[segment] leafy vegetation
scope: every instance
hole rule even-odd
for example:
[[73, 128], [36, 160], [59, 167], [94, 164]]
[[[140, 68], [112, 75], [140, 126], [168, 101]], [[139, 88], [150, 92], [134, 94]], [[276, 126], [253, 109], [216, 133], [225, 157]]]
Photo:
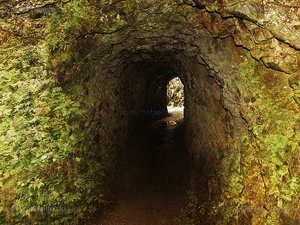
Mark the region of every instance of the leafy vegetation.
[[[104, 198], [101, 188], [103, 184], [104, 169], [102, 164], [93, 157], [98, 152], [92, 152], [88, 144], [88, 135], [90, 131], [90, 120], [88, 115], [94, 106], [85, 96], [85, 86], [78, 78], [80, 73], [89, 66], [95, 67], [109, 45], [117, 43], [132, 32], [139, 30], [150, 32], [161, 29], [169, 23], [196, 23], [198, 15], [193, 1], [170, 1], [161, 3], [153, 12], [153, 16], [147, 18], [139, 15], [137, 9], [145, 7], [144, 1], [110, 1], [106, 0], [96, 1], [75, 0], [75, 1], [47, 2], [54, 7], [64, 8], [62, 12], [35, 14], [29, 13], [17, 14], [12, 10], [1, 10], [0, 39], [0, 126], [0, 224], [76, 224], [84, 215], [95, 210], [92, 203], [104, 203]], [[283, 81], [288, 80], [277, 78], [259, 62], [247, 57], [245, 61], [238, 66], [236, 75], [233, 79], [242, 91], [240, 101], [243, 110], [241, 114], [248, 126], [248, 130], [242, 130], [239, 135], [229, 137], [228, 151], [224, 153], [219, 169], [221, 188], [209, 213], [199, 202], [193, 181], [191, 182], [190, 203], [186, 212], [186, 224], [196, 223], [202, 212], [215, 216], [216, 224], [221, 221], [227, 224], [260, 224], [299, 223], [299, 184], [300, 170], [298, 165], [300, 136], [298, 111], [293, 107], [298, 98]], [[236, 208], [255, 208], [266, 209], [263, 213], [237, 212]], [[286, 209], [295, 209], [294, 213], [275, 213], [267, 210], [278, 207]], [[11, 7], [7, 2], [0, 7]], [[185, 7], [185, 3], [194, 7]], [[95, 46], [91, 51], [88, 46]], [[167, 23], [160, 24], [161, 20]]]
[[182, 107], [184, 104], [184, 87], [180, 79], [181, 78], [176, 77], [169, 81], [168, 85], [167, 86], [167, 90], [168, 106], [178, 107]]
[[183, 210], [184, 220], [182, 224], [200, 224], [206, 216], [210, 216], [211, 223], [218, 224], [299, 224], [299, 194], [300, 189], [299, 180], [300, 171], [297, 162], [299, 155], [299, 118], [295, 112], [299, 109], [296, 105], [297, 97], [289, 87], [285, 77], [276, 78], [272, 70], [268, 70], [259, 62], [246, 55], [245, 61], [236, 68], [236, 75], [233, 80], [241, 91], [239, 98], [242, 108], [241, 114], [247, 122], [248, 128], [234, 133], [230, 136], [227, 151], [222, 154], [216, 179], [220, 179], [218, 189], [210, 194], [210, 204], [199, 201], [201, 197], [193, 181], [189, 193], [189, 205]]
[[[276, 81], [274, 75], [263, 70], [264, 66], [247, 55], [245, 62], [241, 63], [235, 79], [241, 81], [244, 86], [242, 102], [245, 112], [243, 114], [248, 122], [249, 131], [241, 132], [238, 136], [232, 137], [232, 141], [228, 148], [228, 152], [224, 153], [223, 163], [220, 169], [220, 175], [223, 180], [222, 194], [223, 198], [219, 203], [223, 209], [222, 214], [225, 215], [224, 222], [228, 223], [243, 224], [270, 224], [297, 223], [299, 216], [298, 209], [300, 200], [298, 194], [300, 186], [299, 183], [299, 170], [297, 165], [299, 136], [297, 129], [298, 116], [292, 116], [291, 111], [295, 110], [294, 105], [293, 94], [282, 81]], [[262, 209], [260, 213], [254, 213], [250, 210], [242, 212], [236, 209]], [[275, 208], [284, 209], [284, 213], [275, 212]], [[288, 210], [293, 209], [291, 214]]]
[[[57, 81], [57, 71], [51, 69], [49, 65], [49, 46], [55, 45], [61, 50], [66, 50], [64, 42], [56, 36], [43, 36], [46, 30], [40, 24], [43, 19], [36, 21], [26, 14], [22, 19], [12, 13], [8, 13], [2, 20], [2, 37], [1, 48], [3, 53], [0, 60], [0, 93], [1, 97], [0, 106], [0, 187], [1, 193], [0, 224], [63, 224], [70, 223], [75, 224], [89, 212], [94, 212], [93, 202], [104, 203], [101, 187], [104, 174], [103, 166], [94, 158], [90, 157], [90, 150], [86, 143], [90, 120], [86, 115], [90, 108], [89, 101], [85, 98], [83, 86], [80, 82], [68, 84], [63, 89]], [[61, 54], [60, 63], [66, 64], [71, 58], [67, 54]], [[57, 13], [48, 17], [62, 17], [61, 13]]]
[[[93, 201], [102, 201], [102, 195], [95, 190], [97, 186], [101, 185], [101, 175], [105, 175], [101, 171], [101, 165], [92, 159], [87, 158], [87, 147], [85, 143], [85, 134], [88, 129], [88, 122], [85, 116], [88, 108], [79, 97], [81, 86], [73, 85], [78, 98], [74, 100], [74, 96], [68, 96], [43, 69], [43, 54], [45, 54], [45, 44], [38, 46], [31, 46], [25, 47], [10, 56], [10, 65], [1, 64], [1, 125], [0, 136], [2, 145], [0, 146], [1, 176], [1, 201], [2, 223], [11, 224], [26, 222], [33, 224], [43, 221], [54, 224], [69, 222], [74, 222], [83, 217], [85, 210], [95, 210], [87, 205]], [[57, 208], [64, 207], [65, 211], [44, 212], [34, 211], [34, 207], [48, 207]], [[95, 181], [93, 177], [97, 175], [99, 179]]]

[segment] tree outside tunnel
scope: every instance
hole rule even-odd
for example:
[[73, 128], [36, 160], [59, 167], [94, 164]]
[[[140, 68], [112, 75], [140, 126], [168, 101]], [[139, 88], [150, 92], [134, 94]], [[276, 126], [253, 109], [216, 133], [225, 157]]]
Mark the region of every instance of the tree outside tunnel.
[[184, 86], [179, 77], [174, 77], [176, 78], [171, 79], [168, 84], [167, 87], [167, 93], [168, 107], [183, 107], [184, 105]]

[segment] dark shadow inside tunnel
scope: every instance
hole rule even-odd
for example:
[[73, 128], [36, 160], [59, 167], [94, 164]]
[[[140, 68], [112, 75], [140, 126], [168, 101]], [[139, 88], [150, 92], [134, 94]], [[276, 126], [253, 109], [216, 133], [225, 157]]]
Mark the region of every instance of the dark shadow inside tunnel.
[[[212, 136], [217, 136], [211, 125], [218, 126], [219, 120], [224, 121], [222, 113], [224, 109], [220, 100], [220, 89], [212, 77], [206, 65], [200, 64], [192, 58], [179, 51], [159, 53], [154, 52], [130, 54], [116, 72], [119, 76], [118, 80], [120, 88], [117, 92], [122, 93], [119, 104], [122, 111], [118, 123], [123, 124], [128, 135], [126, 143], [121, 146], [116, 157], [116, 171], [115, 182], [116, 189], [130, 188], [135, 185], [134, 180], [150, 175], [156, 167], [161, 173], [180, 174], [184, 171], [188, 171], [190, 166], [187, 159], [196, 157], [203, 160], [202, 151], [208, 151], [213, 141]], [[185, 108], [180, 113], [168, 112], [169, 106]], [[185, 180], [190, 175], [184, 174], [181, 179]], [[170, 85], [174, 87], [169, 92]]]
[[[176, 179], [176, 183], [181, 182], [183, 177], [188, 177], [187, 174], [181, 174], [183, 173], [187, 173], [189, 164], [188, 163], [189, 155], [185, 145], [184, 134], [184, 126], [183, 115], [174, 115], [162, 116], [156, 119], [148, 125], [143, 127], [139, 127], [136, 131], [140, 134], [135, 134], [131, 136], [131, 140], [128, 148], [135, 153], [135, 157], [130, 158], [137, 160], [132, 165], [136, 164], [136, 170], [135, 172], [137, 180], [146, 179], [149, 181], [159, 181], [161, 185], [165, 182], [170, 184]], [[175, 123], [170, 123], [171, 121]]]
[[[156, 118], [149, 123], [137, 127], [131, 134], [124, 154], [118, 159], [119, 165], [117, 172], [118, 180], [122, 181], [116, 191], [116, 211], [129, 218], [133, 215], [140, 224], [148, 224], [149, 221], [153, 221], [157, 224], [164, 224], [159, 221], [175, 221], [178, 217], [188, 201], [188, 194], [190, 178], [190, 157], [184, 139], [184, 126], [183, 115], [164, 115]], [[176, 121], [176, 124], [168, 124], [169, 120]], [[127, 219], [128, 222], [134, 220]]]
[[169, 107], [179, 109], [183, 109], [184, 95], [184, 86], [179, 76], [175, 63], [169, 60], [173, 57], [168, 57], [159, 61], [149, 60], [140, 61], [128, 66], [125, 71], [129, 71], [123, 76], [124, 80], [123, 83], [127, 84], [127, 94], [126, 98], [131, 100], [125, 106], [131, 113], [126, 115], [131, 127], [128, 140], [125, 149], [118, 154], [117, 159], [116, 172], [117, 194], [121, 193], [126, 189], [146, 188], [151, 186], [155, 189], [172, 191], [172, 189], [183, 189], [187, 188], [189, 182], [190, 156], [186, 146], [185, 135], [184, 115], [183, 110], [175, 112], [168, 112]]
[[[206, 172], [212, 171], [213, 152], [218, 148], [219, 136], [226, 132], [225, 111], [220, 100], [220, 88], [213, 78], [213, 72], [205, 64], [201, 64], [191, 57], [179, 51], [159, 53], [147, 52], [126, 55], [123, 62], [114, 73], [115, 79], [111, 92], [115, 99], [111, 98], [116, 111], [114, 120], [108, 120], [117, 124], [119, 129], [108, 129], [107, 133], [114, 133], [115, 162], [113, 172], [113, 181], [111, 185], [117, 201], [121, 201], [127, 196], [133, 196], [130, 201], [138, 196], [142, 200], [152, 196], [163, 199], [167, 202], [174, 202], [177, 211], [186, 206], [188, 199], [187, 191], [189, 190], [192, 175], [200, 182], [196, 184], [207, 196], [207, 179]], [[175, 78], [181, 85], [173, 88], [178, 94], [172, 95], [177, 102], [170, 103], [171, 96], [168, 92], [169, 83]], [[170, 106], [181, 106], [184, 110], [176, 113], [169, 111]], [[155, 204], [153, 200], [138, 206], [143, 208], [148, 204]], [[163, 208], [164, 202], [161, 206], [152, 206], [156, 208]], [[108, 116], [111, 111], [110, 107], [107, 108]], [[111, 101], [106, 104], [111, 105]]]
[[[185, 194], [189, 180], [190, 158], [188, 150], [185, 143], [185, 133], [183, 106], [183, 85], [178, 77], [175, 78], [176, 83], [170, 89], [170, 81], [174, 80], [174, 77], [167, 76], [166, 76], [162, 85], [155, 83], [157, 89], [154, 93], [159, 95], [161, 91], [166, 98], [157, 98], [152, 102], [148, 102], [148, 105], [156, 105], [164, 107], [152, 107], [155, 109], [149, 109], [141, 110], [138, 115], [138, 122], [136, 126], [132, 131], [126, 146], [126, 150], [120, 153], [117, 162], [117, 178], [119, 188], [117, 192], [121, 190], [130, 189], [155, 187], [155, 189], [164, 190], [167, 188], [170, 192], [180, 189]], [[165, 110], [169, 104], [173, 110], [176, 105], [177, 112]], [[172, 92], [173, 87], [173, 96], [166, 94]]]
[[[120, 209], [126, 201], [126, 207], [133, 208], [132, 211], [136, 214], [152, 211], [159, 221], [159, 217], [175, 219], [180, 214], [180, 210], [185, 207], [188, 200], [188, 195], [190, 176], [190, 157], [185, 142], [183, 113], [173, 115], [163, 115], [156, 118], [149, 123], [137, 127], [131, 134], [126, 149], [126, 153], [119, 160], [124, 162], [118, 165], [123, 167], [118, 168], [118, 179], [123, 181], [119, 187], [116, 194], [119, 207]], [[174, 121], [174, 124], [170, 124], [169, 121]]]

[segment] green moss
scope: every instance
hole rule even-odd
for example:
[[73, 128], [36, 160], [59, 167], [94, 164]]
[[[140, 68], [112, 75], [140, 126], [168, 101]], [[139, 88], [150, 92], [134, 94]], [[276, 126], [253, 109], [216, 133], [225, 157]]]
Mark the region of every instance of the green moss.
[[[222, 178], [224, 179], [224, 188], [223, 192], [224, 196], [230, 196], [224, 203], [226, 217], [228, 222], [239, 221], [244, 223], [246, 217], [251, 219], [251, 223], [260, 223], [265, 220], [265, 214], [241, 213], [234, 213], [236, 208], [263, 208], [262, 203], [267, 208], [296, 208], [300, 200], [297, 194], [300, 187], [298, 183], [299, 171], [293, 165], [298, 161], [295, 157], [298, 148], [299, 138], [299, 134], [294, 129], [298, 119], [293, 116], [293, 111], [290, 111], [293, 104], [293, 94], [285, 89], [284, 84], [280, 83], [275, 86], [265, 78], [273, 72], [265, 68], [266, 71], [260, 70], [265, 67], [247, 55], [245, 62], [239, 64], [239, 71], [236, 78], [240, 85], [244, 85], [243, 96], [250, 95], [250, 99], [256, 99], [253, 101], [248, 101], [242, 102], [244, 106], [244, 110], [249, 112], [246, 118], [250, 132], [244, 132], [234, 140], [228, 151], [224, 156], [223, 162], [231, 162], [229, 169], [225, 167], [220, 169]], [[271, 214], [268, 221], [280, 221], [280, 214]], [[285, 214], [286, 218], [296, 221], [293, 214]]]

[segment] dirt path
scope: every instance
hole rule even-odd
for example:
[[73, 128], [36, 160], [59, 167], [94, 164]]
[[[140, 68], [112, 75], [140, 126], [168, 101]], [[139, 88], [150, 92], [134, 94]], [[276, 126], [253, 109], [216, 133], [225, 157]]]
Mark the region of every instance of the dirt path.
[[[129, 190], [121, 191], [115, 208], [106, 214], [103, 218], [93, 224], [114, 225], [175, 225], [181, 223], [179, 218], [181, 208], [185, 207], [188, 198], [187, 194], [189, 178], [189, 160], [184, 141], [183, 131], [184, 131], [183, 117], [182, 113], [177, 112], [172, 115], [161, 119], [151, 124], [147, 131], [139, 130], [136, 135], [137, 135], [132, 141], [130, 148], [137, 150], [137, 158], [140, 163], [139, 168], [132, 186]], [[176, 121], [176, 124], [173, 122], [166, 123], [169, 121]], [[148, 133], [147, 136], [142, 134]]]

